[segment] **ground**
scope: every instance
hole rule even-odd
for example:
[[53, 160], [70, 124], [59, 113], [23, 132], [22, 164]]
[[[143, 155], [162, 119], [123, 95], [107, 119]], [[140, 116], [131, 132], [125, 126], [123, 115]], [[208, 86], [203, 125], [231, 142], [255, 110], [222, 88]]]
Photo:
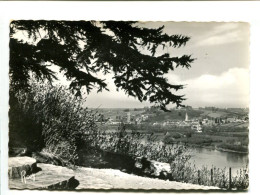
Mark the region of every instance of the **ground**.
[[[154, 189], [160, 190], [164, 189], [179, 190], [195, 190], [199, 189], [201, 190], [218, 189], [217, 187], [213, 187], [189, 184], [171, 181], [167, 181], [163, 180], [148, 178], [125, 173], [119, 170], [113, 169], [101, 169], [81, 167], [77, 166], [73, 170], [65, 167], [48, 164], [40, 163], [36, 163], [35, 159], [28, 157], [14, 157], [9, 159], [9, 169], [8, 173], [9, 177], [9, 188], [14, 189], [46, 189], [65, 190], [69, 189], [71, 190], [76, 188], [76, 190], [93, 189], [141, 189], [145, 190]], [[24, 169], [27, 174], [35, 173], [33, 179], [27, 178], [25, 182], [20, 174]], [[16, 174], [12, 174], [15, 172]], [[24, 168], [29, 167], [26, 169]]]
[[183, 183], [171, 181], [166, 181], [158, 179], [147, 178], [129, 174], [122, 172], [118, 170], [110, 169], [102, 169], [88, 168], [78, 167], [75, 171], [75, 178], [80, 182], [79, 186], [75, 189], [79, 190], [86, 189], [143, 189], [147, 190], [152, 189], [161, 189], [184, 190], [215, 190], [220, 188], [209, 186], [203, 186]]

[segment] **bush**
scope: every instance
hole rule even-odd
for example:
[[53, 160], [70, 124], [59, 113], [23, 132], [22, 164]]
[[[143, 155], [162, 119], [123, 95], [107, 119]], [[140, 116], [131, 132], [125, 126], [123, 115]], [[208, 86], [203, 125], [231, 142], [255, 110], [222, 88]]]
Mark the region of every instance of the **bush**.
[[10, 109], [9, 110], [9, 147], [26, 147], [29, 151], [34, 150], [41, 150], [44, 146], [44, 142], [42, 134], [42, 118], [37, 116], [37, 110], [33, 101], [34, 95], [28, 92], [22, 91], [15, 92], [10, 89], [9, 102]]
[[[75, 163], [78, 157], [78, 150], [82, 147], [90, 147], [127, 155], [132, 156], [145, 156], [151, 159], [165, 162], [169, 162], [176, 157], [182, 154], [185, 148], [181, 146], [167, 146], [154, 142], [154, 135], [149, 136], [149, 141], [144, 143], [142, 140], [143, 136], [138, 133], [126, 134], [124, 124], [119, 127], [119, 131], [115, 133], [107, 133], [98, 130], [95, 121], [96, 114], [83, 107], [85, 100], [74, 96], [67, 88], [60, 86], [52, 86], [48, 83], [42, 84], [32, 81], [30, 91], [26, 91], [12, 92], [13, 98], [10, 104], [10, 142], [15, 142], [15, 137], [11, 135], [15, 135], [19, 132], [18, 140], [20, 141], [33, 151], [44, 150], [45, 153], [49, 153], [62, 159], [66, 164]], [[40, 147], [35, 147], [36, 143]]]
[[154, 141], [158, 138], [152, 134], [151, 134], [146, 137], [146, 141], [144, 141], [145, 135], [141, 134], [138, 132], [132, 131], [132, 133], [126, 133], [124, 124], [121, 124], [119, 128], [118, 132], [111, 133], [107, 133], [104, 131], [97, 131], [97, 135], [95, 138], [95, 143], [93, 143], [92, 147], [107, 151], [130, 156], [135, 157], [139, 156], [140, 157], [145, 157], [151, 160], [157, 160], [155, 161], [165, 162], [169, 163], [180, 156], [186, 156], [186, 158], [190, 158], [190, 155], [186, 154], [187, 148], [182, 145], [166, 145], [162, 142]]
[[237, 189], [247, 189], [249, 185], [249, 180], [248, 167], [241, 169], [238, 171], [237, 170], [237, 175], [233, 178], [232, 187], [236, 188]]
[[239, 170], [236, 175], [231, 177], [231, 186], [229, 186], [229, 182], [228, 171], [226, 168], [222, 169], [214, 167], [210, 168], [206, 166], [201, 167], [203, 168], [198, 169], [195, 165], [194, 163], [191, 163], [187, 161], [182, 161], [181, 163], [177, 161], [171, 163], [172, 171], [172, 177], [174, 181], [197, 184], [201, 185], [212, 186], [216, 186], [221, 188], [243, 190], [248, 188], [249, 184], [248, 170], [247, 166], [244, 168]]
[[192, 136], [192, 132], [190, 131], [185, 133], [184, 133], [187, 138], [190, 138]]
[[177, 133], [173, 133], [171, 136], [172, 138], [177, 139], [181, 138], [182, 136], [181, 135]]
[[[84, 104], [85, 100], [75, 96], [67, 88], [60, 86], [52, 86], [48, 83], [40, 84], [33, 80], [31, 83], [31, 87], [30, 91], [23, 91], [15, 92], [11, 91], [10, 106], [9, 116], [10, 116], [10, 146], [17, 139], [32, 150], [39, 150], [44, 148], [45, 151], [51, 153], [64, 160], [65, 164], [74, 163], [78, 156], [77, 152], [78, 148], [83, 146], [91, 136], [86, 136], [87, 133], [93, 135], [96, 130], [96, 126], [94, 121], [95, 117], [95, 113], [93, 113], [86, 108], [84, 108]], [[19, 137], [11, 136], [16, 134], [17, 132]]]

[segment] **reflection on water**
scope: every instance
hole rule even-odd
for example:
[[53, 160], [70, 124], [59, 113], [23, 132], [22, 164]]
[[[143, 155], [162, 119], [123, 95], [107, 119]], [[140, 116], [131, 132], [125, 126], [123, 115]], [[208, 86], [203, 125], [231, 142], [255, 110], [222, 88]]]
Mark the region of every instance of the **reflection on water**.
[[190, 162], [195, 162], [196, 165], [199, 169], [203, 166], [207, 166], [209, 167], [214, 166], [218, 168], [225, 168], [231, 167], [234, 171], [233, 173], [242, 168], [246, 167], [247, 164], [248, 166], [248, 154], [242, 154], [238, 153], [228, 152], [213, 150], [202, 148], [193, 148], [195, 149], [191, 149], [191, 157]]
[[248, 162], [248, 155], [246, 154], [239, 154], [230, 152], [230, 154], [229, 152], [227, 156], [226, 154], [227, 161], [230, 162], [242, 162], [243, 164], [247, 164]]

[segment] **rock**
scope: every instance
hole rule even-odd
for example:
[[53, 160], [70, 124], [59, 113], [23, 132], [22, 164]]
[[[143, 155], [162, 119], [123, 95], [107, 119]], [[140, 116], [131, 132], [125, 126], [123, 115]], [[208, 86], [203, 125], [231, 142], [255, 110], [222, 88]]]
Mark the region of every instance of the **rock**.
[[154, 177], [162, 179], [170, 179], [171, 177], [171, 168], [169, 163], [164, 163], [152, 160], [150, 160], [144, 157], [138, 157], [136, 158], [135, 169], [135, 173], [139, 175], [143, 175], [151, 177]]
[[56, 189], [54, 190], [60, 189], [64, 190], [75, 189], [79, 184], [78, 180], [75, 179], [75, 176], [74, 171], [65, 167], [58, 166], [47, 164], [41, 164], [41, 163], [37, 165], [42, 169], [42, 171], [37, 173], [36, 176], [39, 180], [42, 180], [41, 185], [44, 181], [45, 188], [44, 186], [41, 188], [46, 189]]
[[36, 160], [32, 158], [28, 157], [10, 157], [8, 160], [8, 175], [10, 179], [21, 178], [21, 172], [24, 171], [25, 171], [26, 175], [32, 174], [33, 173], [37, 171], [37, 169]]
[[23, 156], [24, 153], [26, 153], [27, 149], [26, 147], [9, 147], [9, 152], [8, 150], [9, 156], [10, 157]]
[[17, 179], [9, 179], [9, 188], [12, 189], [38, 189], [59, 190], [66, 190], [75, 189], [79, 184], [78, 180], [75, 179], [73, 170], [69, 169], [65, 167], [57, 166], [49, 164], [45, 164], [39, 163], [37, 166], [42, 170], [38, 172], [35, 175], [35, 181], [31, 179], [27, 179], [25, 184], [21, 180], [21, 178]]
[[160, 176], [161, 174], [165, 175], [163, 174], [170, 174], [171, 172], [171, 167], [169, 163], [164, 163], [152, 160], [151, 163], [151, 169], [155, 176]]

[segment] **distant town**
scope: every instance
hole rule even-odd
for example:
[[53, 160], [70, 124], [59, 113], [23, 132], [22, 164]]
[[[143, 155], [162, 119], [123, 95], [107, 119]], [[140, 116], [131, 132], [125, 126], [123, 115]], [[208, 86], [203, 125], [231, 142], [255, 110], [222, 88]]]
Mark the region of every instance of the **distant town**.
[[244, 127], [248, 126], [249, 116], [248, 118], [249, 108], [228, 108], [206, 107], [193, 108], [189, 106], [179, 108], [175, 108], [170, 110], [172, 112], [163, 112], [158, 108], [153, 106], [151, 107], [137, 108], [131, 109], [113, 108], [109, 109], [109, 108], [98, 109], [100, 114], [96, 121], [103, 124], [114, 125], [122, 123], [127, 124], [133, 124], [138, 125], [143, 124], [147, 124], [155, 126], [163, 126], [188, 127], [196, 132], [201, 133], [204, 127], [220, 126], [227, 127], [229, 126]]

